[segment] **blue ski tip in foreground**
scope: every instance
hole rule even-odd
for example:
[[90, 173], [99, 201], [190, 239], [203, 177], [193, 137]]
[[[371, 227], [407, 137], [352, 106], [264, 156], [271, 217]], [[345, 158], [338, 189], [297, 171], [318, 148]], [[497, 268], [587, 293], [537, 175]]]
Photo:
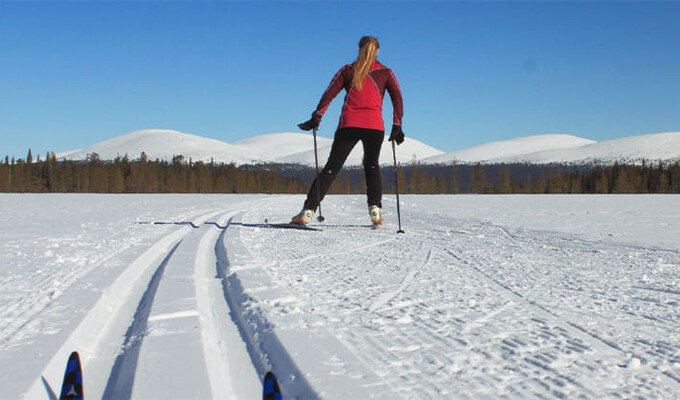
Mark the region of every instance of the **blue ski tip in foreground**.
[[83, 386], [83, 379], [80, 360], [78, 354], [75, 350], [70, 356], [67, 363], [60, 396], [60, 399], [71, 399], [82, 400], [84, 399]]
[[282, 395], [280, 391], [276, 377], [270, 370], [265, 376], [264, 380], [263, 389], [263, 400], [282, 400]]

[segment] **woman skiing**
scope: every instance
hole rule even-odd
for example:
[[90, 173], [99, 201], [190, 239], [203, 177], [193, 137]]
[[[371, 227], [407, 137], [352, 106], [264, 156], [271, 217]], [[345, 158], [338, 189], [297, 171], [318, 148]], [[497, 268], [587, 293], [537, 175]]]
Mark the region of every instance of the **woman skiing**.
[[367, 187], [367, 199], [370, 217], [374, 227], [378, 227], [383, 221], [381, 209], [382, 187], [379, 159], [381, 147], [384, 140], [384, 123], [382, 117], [382, 108], [385, 90], [389, 93], [393, 109], [393, 123], [389, 140], [401, 144], [404, 140], [404, 134], [401, 127], [403, 112], [403, 102], [398, 82], [392, 71], [377, 61], [379, 42], [375, 37], [365, 36], [359, 42], [359, 52], [357, 60], [352, 64], [345, 65], [336, 73], [309, 120], [298, 125], [301, 130], [308, 131], [318, 127], [324, 114], [332, 101], [343, 88], [346, 92], [338, 127], [336, 131], [327, 163], [311, 185], [302, 211], [293, 217], [291, 223], [308, 224], [337, 174], [358, 141], [362, 142], [364, 152], [363, 163]]

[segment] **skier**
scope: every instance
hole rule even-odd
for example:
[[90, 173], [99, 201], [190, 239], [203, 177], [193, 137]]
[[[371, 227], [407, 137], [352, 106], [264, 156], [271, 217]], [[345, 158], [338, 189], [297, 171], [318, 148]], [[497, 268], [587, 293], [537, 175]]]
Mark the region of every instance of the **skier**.
[[344, 66], [336, 73], [309, 120], [298, 125], [301, 130], [309, 131], [318, 127], [324, 114], [332, 101], [343, 88], [346, 93], [338, 126], [327, 163], [312, 183], [302, 210], [292, 218], [292, 223], [307, 225], [314, 215], [318, 206], [358, 140], [362, 142], [364, 151], [363, 164], [367, 187], [367, 199], [370, 218], [375, 228], [382, 224], [382, 186], [379, 162], [379, 157], [384, 135], [384, 123], [382, 117], [382, 108], [385, 89], [389, 93], [393, 108], [393, 124], [389, 140], [400, 144], [405, 140], [401, 125], [403, 113], [403, 102], [398, 82], [392, 71], [377, 61], [379, 42], [375, 37], [365, 36], [359, 42], [359, 53], [356, 62]]

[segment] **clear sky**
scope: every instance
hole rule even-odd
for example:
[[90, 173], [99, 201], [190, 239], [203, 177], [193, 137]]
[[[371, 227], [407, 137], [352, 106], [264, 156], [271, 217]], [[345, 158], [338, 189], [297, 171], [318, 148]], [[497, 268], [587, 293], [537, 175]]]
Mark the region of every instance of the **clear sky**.
[[[393, 69], [401, 85], [405, 111], [403, 126], [405, 134], [448, 152], [488, 142], [544, 133], [566, 133], [595, 140], [680, 130], [680, 2], [423, 2], [323, 2], [0, 2], [0, 154], [24, 158], [30, 146], [34, 155], [85, 147], [106, 139], [144, 128], [173, 129], [230, 142], [266, 133], [297, 131], [296, 124], [308, 118], [336, 70], [355, 59], [359, 37], [374, 35], [381, 41], [380, 61]], [[326, 113], [319, 135], [331, 138], [337, 124], [343, 93]], [[385, 96], [386, 123], [390, 123], [391, 104]]]

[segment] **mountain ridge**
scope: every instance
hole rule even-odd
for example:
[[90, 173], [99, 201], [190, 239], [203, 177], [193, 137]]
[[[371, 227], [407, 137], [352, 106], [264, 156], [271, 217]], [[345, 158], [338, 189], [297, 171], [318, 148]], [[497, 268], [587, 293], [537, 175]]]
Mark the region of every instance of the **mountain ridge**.
[[[661, 133], [632, 136], [599, 142], [566, 134], [548, 134], [520, 137], [508, 140], [492, 142], [465, 149], [447, 153], [410, 137], [396, 149], [397, 163], [445, 164], [474, 164], [523, 163], [538, 164], [561, 163], [577, 164], [596, 163], [638, 163], [644, 160], [655, 161], [659, 160], [668, 161], [680, 160], [680, 132]], [[182, 155], [186, 160], [242, 164], [272, 163], [314, 165], [313, 135], [306, 133], [274, 133], [259, 135], [230, 143], [168, 129], [143, 129], [105, 140], [85, 148], [61, 152], [55, 155], [60, 159], [85, 160], [90, 153], [97, 153], [102, 160], [110, 160], [127, 155], [131, 158], [136, 158], [143, 152], [151, 159], [170, 160], [177, 155]], [[323, 165], [330, 152], [332, 139], [317, 136], [319, 162]], [[393, 164], [391, 145], [386, 136], [381, 153], [380, 162], [382, 166]], [[361, 166], [363, 151], [358, 144], [347, 159], [346, 166]]]

